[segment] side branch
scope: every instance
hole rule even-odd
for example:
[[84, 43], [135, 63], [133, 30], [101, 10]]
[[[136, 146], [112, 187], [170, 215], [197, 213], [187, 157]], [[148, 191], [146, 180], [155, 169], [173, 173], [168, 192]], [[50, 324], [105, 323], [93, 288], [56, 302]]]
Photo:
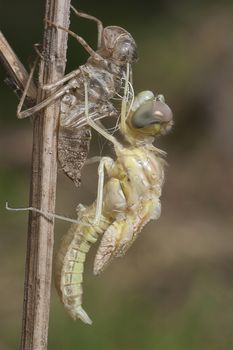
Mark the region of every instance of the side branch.
[[[22, 63], [21, 63], [19, 59], [13, 51], [6, 39], [0, 30], [0, 59], [7, 73], [8, 77], [5, 82], [12, 87], [18, 96], [21, 96], [24, 89], [26, 85], [28, 78], [28, 74]], [[33, 103], [36, 101], [37, 90], [32, 81], [27, 94], [27, 101]]]

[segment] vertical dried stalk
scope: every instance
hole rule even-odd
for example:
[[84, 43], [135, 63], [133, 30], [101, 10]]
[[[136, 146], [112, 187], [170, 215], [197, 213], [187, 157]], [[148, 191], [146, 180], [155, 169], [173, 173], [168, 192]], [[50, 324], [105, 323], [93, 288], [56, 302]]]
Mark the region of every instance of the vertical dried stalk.
[[[47, 341], [49, 314], [51, 277], [52, 271], [53, 239], [54, 222], [42, 216], [35, 213], [30, 213], [29, 217], [26, 265], [23, 320], [21, 349], [26, 350], [45, 350], [47, 347]], [[32, 171], [31, 178], [30, 206], [40, 208], [46, 212], [55, 212], [55, 206], [56, 185], [57, 171], [57, 139], [59, 108], [59, 101], [58, 101], [42, 111], [34, 120], [33, 135]], [[67, 34], [50, 27], [45, 23], [45, 27], [43, 45], [43, 53], [44, 59], [41, 63], [39, 75], [39, 84], [44, 85], [53, 82], [61, 78], [64, 73], [66, 58], [67, 38]], [[46, 9], [45, 18], [57, 24], [68, 27], [69, 21], [69, 14], [70, 0], [46, 0]], [[38, 98], [38, 102], [47, 96], [40, 91]]]

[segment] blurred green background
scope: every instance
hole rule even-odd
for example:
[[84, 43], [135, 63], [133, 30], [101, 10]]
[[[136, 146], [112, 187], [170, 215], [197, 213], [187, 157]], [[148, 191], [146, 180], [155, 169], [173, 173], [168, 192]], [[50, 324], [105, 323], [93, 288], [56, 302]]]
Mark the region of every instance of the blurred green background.
[[[162, 215], [159, 221], [148, 224], [125, 258], [117, 260], [99, 277], [92, 276], [92, 267], [95, 247], [88, 258], [84, 283], [84, 307], [95, 322], [91, 328], [79, 322], [74, 322], [66, 315], [53, 286], [49, 336], [49, 349], [74, 349], [129, 350], [133, 349], [160, 350], [233, 350], [233, 217], [232, 213], [233, 207], [233, 117], [232, 113], [233, 87], [233, 1], [169, 1], [163, 0], [151, 2], [119, 1], [73, 1], [74, 6], [103, 20], [105, 25], [119, 25], [127, 29], [133, 36], [138, 44], [140, 60], [134, 67], [134, 87], [136, 91], [147, 89], [164, 94], [174, 113], [175, 123], [173, 132], [158, 143], [168, 154], [169, 165], [162, 197]], [[1, 238], [0, 251], [1, 261], [0, 308], [1, 312], [0, 349], [9, 350], [19, 348], [21, 326], [27, 222], [27, 214], [6, 212], [4, 208], [6, 199], [13, 206], [27, 206], [29, 192], [32, 127], [29, 120], [17, 121], [15, 113], [18, 100], [3, 82], [5, 74], [1, 66], [0, 114], [0, 194]], [[27, 65], [34, 43], [41, 42], [44, 11], [44, 1], [2, 1], [0, 11], [2, 30], [21, 60]], [[87, 205], [95, 198], [97, 185], [96, 166], [84, 170], [82, 189], [74, 191], [74, 185], [59, 171], [57, 198], [57, 213], [75, 217], [75, 208], [79, 201]], [[94, 23], [71, 16], [71, 28], [84, 37], [94, 46], [96, 42], [96, 29]], [[85, 62], [87, 56], [75, 41], [70, 38], [67, 72]], [[55, 241], [56, 247], [69, 225], [60, 221], [56, 224]], [[92, 154], [100, 154], [99, 140], [93, 143]], [[108, 154], [108, 149], [104, 147], [102, 154]]]

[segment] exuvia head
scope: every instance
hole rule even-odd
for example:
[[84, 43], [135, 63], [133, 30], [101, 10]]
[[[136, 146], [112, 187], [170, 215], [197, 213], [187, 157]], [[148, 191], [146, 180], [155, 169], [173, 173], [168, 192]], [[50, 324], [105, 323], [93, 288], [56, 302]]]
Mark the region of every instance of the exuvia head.
[[116, 26], [109, 26], [104, 28], [102, 36], [101, 49], [103, 51], [117, 63], [119, 64], [132, 63], [136, 61], [138, 57], [137, 54], [137, 47], [135, 42], [133, 38], [130, 33], [129, 33], [124, 29], [120, 27]]
[[171, 110], [165, 102], [163, 95], [157, 95], [156, 98], [151, 91], [143, 91], [136, 96], [132, 109], [128, 116], [126, 121], [127, 129], [127, 133], [132, 136], [129, 138], [126, 134], [126, 138], [132, 143], [135, 138], [135, 142], [149, 139], [149, 137], [152, 141], [155, 136], [164, 135], [168, 133], [171, 129], [173, 124], [173, 115]]

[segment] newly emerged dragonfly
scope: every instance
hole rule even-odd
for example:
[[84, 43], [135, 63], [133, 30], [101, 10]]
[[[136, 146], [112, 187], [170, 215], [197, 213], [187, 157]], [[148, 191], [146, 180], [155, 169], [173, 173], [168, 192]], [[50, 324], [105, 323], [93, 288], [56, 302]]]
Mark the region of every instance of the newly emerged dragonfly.
[[[77, 220], [70, 219], [34, 208], [6, 208], [12, 210], [30, 210], [38, 212], [50, 218], [54, 217], [73, 223], [61, 243], [55, 262], [55, 283], [63, 305], [73, 319], [81, 319], [84, 323], [91, 324], [92, 322], [82, 306], [82, 297], [83, 291], [82, 287], [84, 263], [91, 244], [96, 242], [100, 235], [102, 238], [94, 262], [94, 275], [102, 272], [114, 257], [119, 257], [125, 254], [143, 228], [151, 220], [160, 218], [161, 208], [160, 199], [162, 187], [164, 180], [165, 152], [152, 145], [156, 136], [163, 135], [170, 131], [173, 124], [173, 118], [172, 111], [165, 102], [162, 95], [155, 96], [151, 91], [144, 91], [138, 94], [132, 104], [128, 100], [128, 86], [132, 89], [132, 85], [127, 83], [128, 79], [126, 79], [126, 85], [122, 102], [120, 130], [125, 139], [126, 145], [124, 145], [113, 136], [103, 129], [90, 118], [88, 103], [88, 82], [84, 82], [86, 123], [98, 132], [113, 144], [116, 156], [115, 160], [109, 157], [98, 157], [100, 162], [98, 169], [99, 176], [97, 198], [95, 202], [87, 208], [80, 203], [77, 208]], [[104, 182], [104, 171], [108, 178]], [[129, 74], [129, 65], [127, 71]]]
[[69, 73], [62, 79], [52, 84], [41, 87], [49, 91], [53, 88], [53, 93], [46, 99], [40, 103], [26, 110], [22, 111], [23, 104], [30, 82], [29, 80], [23, 95], [17, 111], [18, 118], [25, 118], [35, 113], [50, 104], [57, 99], [61, 97], [60, 118], [58, 149], [58, 155], [60, 163], [64, 171], [73, 181], [78, 187], [80, 183], [80, 171], [86, 159], [89, 148], [91, 136], [91, 131], [90, 127], [86, 125], [84, 93], [84, 81], [88, 82], [88, 91], [89, 97], [88, 112], [91, 119], [98, 120], [107, 117], [116, 116], [119, 114], [114, 105], [113, 98], [119, 95], [125, 84], [126, 70], [127, 64], [131, 64], [137, 60], [137, 51], [136, 44], [131, 34], [121, 27], [115, 26], [108, 26], [104, 28], [101, 21], [94, 17], [78, 11], [72, 5], [71, 7], [76, 15], [95, 21], [98, 27], [98, 47], [96, 52], [91, 48], [84, 39], [73, 32], [51, 22], [47, 23], [57, 30], [63, 30], [67, 32], [79, 42], [90, 55], [86, 63], [75, 70]]
[[[124, 145], [93, 122], [88, 113], [88, 82], [85, 82], [85, 92], [86, 116], [88, 124], [103, 135], [106, 139], [113, 143], [116, 156], [115, 160], [109, 157], [102, 157], [98, 168], [99, 178], [97, 199], [92, 205], [86, 208], [82, 204], [77, 207], [78, 216], [77, 223], [72, 224], [68, 232], [64, 237], [56, 261], [55, 272], [56, 286], [61, 299], [68, 313], [75, 319], [81, 319], [84, 323], [91, 324], [91, 320], [82, 307], [82, 286], [84, 263], [91, 244], [97, 242], [98, 236], [103, 236], [94, 261], [94, 274], [99, 274], [109, 263], [115, 257], [120, 257], [126, 252], [145, 225], [151, 220], [159, 218], [161, 210], [160, 200], [161, 190], [164, 180], [164, 169], [165, 161], [163, 157], [166, 153], [151, 145], [156, 135], [165, 135], [171, 128], [173, 123], [172, 112], [161, 95], [156, 96], [150, 91], [144, 91], [138, 94], [130, 108], [127, 99], [123, 98], [120, 125], [120, 130], [128, 145]], [[128, 95], [128, 85], [126, 85], [124, 97]], [[104, 185], [104, 170], [107, 174], [107, 179]]]

